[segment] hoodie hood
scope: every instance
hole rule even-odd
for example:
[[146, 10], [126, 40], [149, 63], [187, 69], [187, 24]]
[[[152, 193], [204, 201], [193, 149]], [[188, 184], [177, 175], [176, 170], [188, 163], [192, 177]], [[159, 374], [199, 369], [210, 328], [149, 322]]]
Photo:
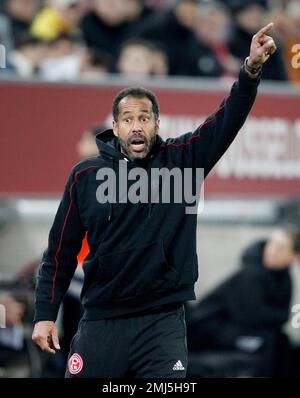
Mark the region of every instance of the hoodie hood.
[[247, 247], [243, 253], [241, 258], [241, 262], [242, 266], [247, 267], [252, 267], [263, 268], [263, 252], [265, 245], [267, 242], [266, 240], [262, 240], [254, 243]]
[[100, 154], [110, 158], [120, 159], [124, 159], [124, 154], [121, 153], [120, 146], [118, 139], [114, 134], [112, 129], [108, 129], [101, 132], [96, 135], [96, 143]]

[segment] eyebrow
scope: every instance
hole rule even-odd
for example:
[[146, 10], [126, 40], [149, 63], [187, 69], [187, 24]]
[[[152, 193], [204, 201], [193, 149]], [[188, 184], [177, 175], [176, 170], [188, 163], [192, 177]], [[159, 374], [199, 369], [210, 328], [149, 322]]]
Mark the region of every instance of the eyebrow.
[[[148, 109], [144, 109], [140, 111], [144, 113], [150, 114], [150, 111]], [[130, 111], [127, 111], [123, 112], [123, 115], [129, 114], [133, 113]]]

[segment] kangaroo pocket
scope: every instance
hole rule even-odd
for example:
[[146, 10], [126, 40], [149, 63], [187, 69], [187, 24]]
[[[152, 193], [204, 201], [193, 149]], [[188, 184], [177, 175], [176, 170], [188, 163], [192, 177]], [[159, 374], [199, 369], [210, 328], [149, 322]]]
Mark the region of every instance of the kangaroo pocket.
[[172, 288], [177, 285], [178, 277], [178, 272], [167, 263], [162, 240], [142, 245], [139, 245], [122, 250], [117, 250], [107, 254], [99, 256], [98, 269], [96, 275], [97, 284], [101, 291], [101, 298], [114, 299], [126, 298], [143, 295], [158, 290]]

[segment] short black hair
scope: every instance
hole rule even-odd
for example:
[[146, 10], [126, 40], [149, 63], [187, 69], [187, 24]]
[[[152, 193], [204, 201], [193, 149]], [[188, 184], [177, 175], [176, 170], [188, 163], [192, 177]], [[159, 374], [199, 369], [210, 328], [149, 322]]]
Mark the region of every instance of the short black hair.
[[159, 106], [157, 98], [155, 94], [149, 90], [142, 87], [130, 87], [122, 90], [118, 93], [114, 99], [113, 104], [112, 112], [114, 121], [118, 121], [119, 111], [119, 104], [122, 99], [128, 96], [130, 96], [138, 98], [147, 98], [151, 101], [152, 105], [152, 109], [156, 120], [159, 118]]

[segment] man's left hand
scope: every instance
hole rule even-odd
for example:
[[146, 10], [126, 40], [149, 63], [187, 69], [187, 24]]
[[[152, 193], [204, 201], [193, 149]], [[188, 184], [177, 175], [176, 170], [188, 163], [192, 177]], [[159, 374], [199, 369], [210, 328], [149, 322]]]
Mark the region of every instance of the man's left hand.
[[276, 45], [272, 37], [265, 34], [273, 28], [274, 25], [273, 21], [267, 25], [258, 31], [253, 37], [251, 42], [249, 58], [248, 59], [248, 65], [252, 67], [258, 67], [264, 64], [268, 59], [277, 49]]

